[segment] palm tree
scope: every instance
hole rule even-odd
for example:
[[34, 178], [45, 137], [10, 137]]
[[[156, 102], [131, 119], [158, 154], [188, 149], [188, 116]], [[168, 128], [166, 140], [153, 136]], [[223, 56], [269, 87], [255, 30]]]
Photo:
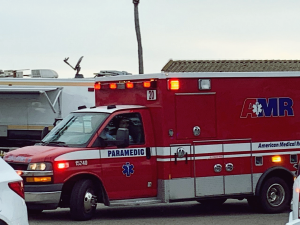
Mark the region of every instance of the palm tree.
[[135, 26], [136, 33], [138, 45], [138, 49], [139, 67], [139, 74], [143, 74], [144, 73], [143, 64], [143, 55], [142, 51], [141, 36], [139, 22], [138, 12], [138, 8], [139, 0], [133, 0], [134, 8]]

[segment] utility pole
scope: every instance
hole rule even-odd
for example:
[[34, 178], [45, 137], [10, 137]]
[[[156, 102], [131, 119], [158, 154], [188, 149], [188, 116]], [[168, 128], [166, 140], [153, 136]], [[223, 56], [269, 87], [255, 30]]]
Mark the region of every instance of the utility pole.
[[144, 74], [143, 61], [142, 45], [141, 40], [141, 36], [139, 22], [138, 9], [138, 5], [140, 0], [133, 0], [134, 8], [134, 9], [135, 27], [137, 39], [138, 45], [138, 50], [139, 68], [139, 74]]

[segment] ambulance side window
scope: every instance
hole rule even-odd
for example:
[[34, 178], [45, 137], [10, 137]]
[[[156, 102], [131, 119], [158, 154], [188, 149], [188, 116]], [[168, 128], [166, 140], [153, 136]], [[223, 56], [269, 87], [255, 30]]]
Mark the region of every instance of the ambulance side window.
[[[107, 140], [115, 140], [118, 128], [127, 128], [129, 131], [129, 137], [130, 145], [137, 145], [144, 144], [145, 140], [144, 139], [144, 133], [142, 121], [141, 117], [139, 113], [129, 113], [125, 114], [121, 114], [114, 117], [105, 128], [103, 132], [101, 133], [100, 137]], [[108, 146], [114, 146], [111, 142]]]

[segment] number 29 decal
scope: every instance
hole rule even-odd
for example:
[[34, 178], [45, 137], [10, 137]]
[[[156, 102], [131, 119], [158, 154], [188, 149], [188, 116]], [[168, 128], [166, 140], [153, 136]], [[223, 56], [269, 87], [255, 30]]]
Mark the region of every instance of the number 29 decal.
[[156, 100], [156, 90], [147, 90], [147, 100]]

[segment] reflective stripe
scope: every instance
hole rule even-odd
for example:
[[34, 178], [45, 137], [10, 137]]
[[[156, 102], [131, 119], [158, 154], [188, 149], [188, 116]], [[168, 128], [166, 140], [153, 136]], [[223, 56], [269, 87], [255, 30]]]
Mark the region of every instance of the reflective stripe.
[[98, 150], [85, 150], [81, 151], [78, 151], [66, 153], [57, 157], [56, 157], [54, 161], [59, 161], [76, 160], [93, 159], [100, 159], [100, 151]]
[[[251, 143], [232, 143], [228, 144], [197, 145], [194, 146], [195, 156], [195, 160], [204, 159], [227, 158], [247, 157], [251, 157]], [[126, 148], [124, 149], [114, 149], [92, 150], [86, 150], [67, 153], [57, 157], [54, 161], [69, 160], [92, 159], [104, 158], [102, 159], [110, 158], [137, 157], [146, 156], [146, 148]], [[283, 155], [292, 154], [300, 154], [300, 146], [300, 140], [298, 141], [286, 141], [264, 142], [260, 142], [252, 143], [252, 156], [277, 155], [279, 154]], [[164, 162], [174, 161], [173, 155], [170, 155], [171, 150], [171, 146], [169, 147], [150, 147], [152, 156], [157, 156], [157, 161]], [[299, 150], [295, 151], [285, 151], [289, 149], [299, 149]], [[185, 160], [185, 156], [184, 158], [177, 158], [178, 161]], [[193, 157], [188, 157], [188, 160], [193, 160]], [[192, 154], [194, 154], [193, 151], [193, 145], [192, 148]], [[186, 144], [181, 145], [186, 147]]]

